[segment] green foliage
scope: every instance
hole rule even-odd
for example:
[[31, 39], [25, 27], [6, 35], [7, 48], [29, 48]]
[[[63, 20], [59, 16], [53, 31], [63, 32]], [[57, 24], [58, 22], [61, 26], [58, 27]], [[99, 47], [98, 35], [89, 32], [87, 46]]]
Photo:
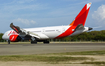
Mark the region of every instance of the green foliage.
[[0, 61], [33, 61], [44, 62], [55, 63], [68, 61], [72, 61], [83, 60], [87, 60], [91, 58], [83, 57], [71, 57], [59, 56], [61, 57], [57, 56], [49, 56], [35, 55], [13, 55], [11, 56], [0, 56]]
[[1, 42], [5, 41], [2, 39], [3, 33], [0, 33], [0, 42]]
[[50, 55], [105, 55], [105, 50], [101, 50], [103, 51], [88, 51], [76, 52], [72, 52], [60, 53], [54, 53]]
[[[84, 33], [73, 36], [60, 39], [58, 40], [60, 41], [105, 41], [105, 30], [101, 30], [103, 31], [98, 31], [84, 32]], [[59, 39], [54, 39], [54, 41], [55, 41]]]
[[98, 62], [83, 62], [80, 64], [105, 64], [105, 62], [104, 61], [100, 62], [102, 61]]

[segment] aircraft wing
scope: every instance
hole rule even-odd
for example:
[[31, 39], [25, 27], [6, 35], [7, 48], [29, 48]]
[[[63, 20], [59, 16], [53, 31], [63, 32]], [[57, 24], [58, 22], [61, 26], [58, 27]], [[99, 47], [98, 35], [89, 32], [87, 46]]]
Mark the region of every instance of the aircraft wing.
[[24, 30], [26, 29], [21, 29], [20, 27], [12, 25], [14, 24], [12, 23], [11, 22], [10, 27], [20, 35], [23, 37], [27, 36], [34, 37], [38, 39], [40, 39], [40, 36], [39, 35], [29, 31]]

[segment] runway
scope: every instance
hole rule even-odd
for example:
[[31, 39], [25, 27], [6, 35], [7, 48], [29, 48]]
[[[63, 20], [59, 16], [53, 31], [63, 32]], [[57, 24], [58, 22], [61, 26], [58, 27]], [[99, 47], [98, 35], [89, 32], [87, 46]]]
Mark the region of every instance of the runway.
[[11, 45], [5, 44], [0, 44], [0, 55], [24, 55], [39, 54], [54, 53], [71, 52], [86, 51], [92, 51], [105, 50], [105, 43], [53, 43], [49, 44], [9, 44]]

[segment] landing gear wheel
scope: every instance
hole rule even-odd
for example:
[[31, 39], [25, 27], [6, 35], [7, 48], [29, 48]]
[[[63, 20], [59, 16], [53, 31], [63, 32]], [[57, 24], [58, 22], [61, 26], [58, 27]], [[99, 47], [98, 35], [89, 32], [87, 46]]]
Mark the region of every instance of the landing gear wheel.
[[37, 41], [35, 39], [37, 38], [31, 37], [31, 44], [37, 44]]
[[8, 40], [8, 44], [10, 44], [10, 40]]
[[37, 41], [31, 41], [31, 44], [37, 44]]
[[46, 40], [42, 43], [47, 44], [51, 43], [50, 42]]

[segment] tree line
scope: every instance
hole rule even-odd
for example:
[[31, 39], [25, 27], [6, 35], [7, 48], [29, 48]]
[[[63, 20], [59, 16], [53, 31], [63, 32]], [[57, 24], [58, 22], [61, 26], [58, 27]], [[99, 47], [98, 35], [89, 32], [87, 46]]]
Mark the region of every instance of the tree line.
[[0, 42], [4, 42], [5, 40], [2, 39], [3, 33], [0, 33]]
[[[84, 33], [73, 36], [60, 39], [50, 39], [50, 41], [105, 41], [105, 30], [100, 30], [102, 31], [98, 31], [84, 32]], [[0, 33], [0, 42], [4, 42], [6, 41], [2, 39], [3, 33]]]
[[102, 31], [96, 31], [86, 32], [73, 36], [60, 39], [53, 39], [53, 41], [105, 41], [105, 30], [100, 30]]

